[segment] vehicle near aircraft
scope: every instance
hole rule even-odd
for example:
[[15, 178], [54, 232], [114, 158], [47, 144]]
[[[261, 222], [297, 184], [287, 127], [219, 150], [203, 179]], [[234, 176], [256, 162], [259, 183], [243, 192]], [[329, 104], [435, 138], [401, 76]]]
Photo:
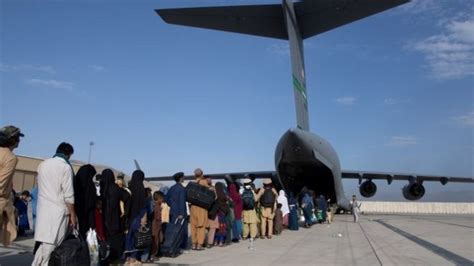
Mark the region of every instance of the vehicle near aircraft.
[[[227, 173], [208, 175], [214, 178], [223, 178], [228, 174], [240, 179], [246, 174], [256, 178], [272, 178], [274, 184], [297, 195], [303, 187], [311, 188], [317, 194], [336, 201], [341, 208], [349, 209], [349, 202], [345, 196], [342, 184], [342, 178], [359, 179], [361, 196], [372, 197], [377, 192], [377, 186], [372, 180], [384, 179], [390, 184], [395, 180], [404, 180], [409, 182], [403, 189], [403, 196], [408, 200], [418, 200], [425, 194], [424, 181], [438, 181], [443, 185], [452, 182], [474, 183], [473, 178], [390, 173], [363, 171], [342, 171], [337, 153], [327, 140], [309, 131], [308, 111], [303, 46], [303, 40], [346, 24], [406, 3], [409, 0], [305, 0], [297, 2], [282, 0], [282, 4], [209, 7], [166, 9], [156, 9], [157, 13], [166, 23], [225, 31], [288, 40], [290, 49], [293, 87], [296, 111], [297, 127], [287, 130], [278, 142], [275, 152], [275, 171], [267, 171], [247, 173]], [[147, 180], [172, 180], [171, 177], [152, 177]]]

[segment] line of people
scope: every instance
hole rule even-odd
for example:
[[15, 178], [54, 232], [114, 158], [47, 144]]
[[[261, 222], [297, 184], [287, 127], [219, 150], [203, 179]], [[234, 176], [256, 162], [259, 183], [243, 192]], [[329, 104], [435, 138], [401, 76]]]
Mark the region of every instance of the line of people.
[[[263, 187], [257, 190], [250, 179], [244, 179], [242, 189], [239, 183], [230, 181], [232, 178], [226, 178], [224, 182], [213, 183], [211, 178], [204, 175], [202, 170], [198, 168], [193, 172], [196, 178], [195, 182], [215, 192], [215, 203], [209, 210], [189, 203], [189, 220], [191, 231], [191, 250], [199, 250], [216, 246], [222, 246], [245, 239], [249, 239], [253, 250], [253, 242], [256, 237], [272, 239], [273, 233], [280, 234], [284, 227], [288, 227], [288, 218], [290, 211], [284, 191], [279, 194], [273, 187], [270, 179], [264, 181]], [[170, 220], [183, 219], [187, 222], [187, 207], [186, 190], [184, 184], [184, 175], [181, 171], [173, 176], [176, 182], [167, 193], [167, 198], [170, 208]], [[182, 252], [187, 252], [188, 239], [184, 237], [181, 244]]]
[[[278, 193], [273, 186], [271, 179], [263, 180], [263, 188], [257, 188], [250, 178], [242, 179], [242, 185], [228, 177], [222, 182], [215, 183], [199, 168], [194, 171], [197, 184], [208, 188], [215, 192], [215, 202], [212, 208], [207, 209], [194, 204], [189, 205], [184, 184], [184, 173], [180, 172], [174, 175], [176, 185], [153, 192], [144, 186], [145, 174], [140, 170], [134, 171], [130, 182], [126, 187], [123, 177], [115, 177], [113, 170], [105, 169], [99, 175], [91, 164], [83, 165], [75, 175], [69, 160], [75, 151], [71, 144], [63, 142], [57, 148], [54, 156], [42, 162], [37, 168], [37, 206], [34, 213], [35, 256], [32, 265], [47, 265], [52, 253], [67, 236], [69, 227], [77, 228], [82, 238], [86, 240], [89, 229], [95, 230], [99, 244], [106, 252], [101, 253], [101, 265], [124, 262], [128, 264], [155, 261], [161, 255], [160, 247], [166, 238], [175, 237], [166, 234], [169, 223], [181, 220], [183, 225], [183, 236], [180, 240], [180, 252], [185, 252], [226, 245], [243, 240], [249, 240], [249, 249], [254, 250], [254, 242], [257, 237], [271, 239], [274, 234], [281, 234], [284, 228], [298, 231], [298, 206], [302, 207], [306, 227], [314, 224], [315, 208], [318, 221], [326, 221], [326, 213], [331, 222], [331, 211], [322, 195], [316, 202], [310, 190], [304, 188], [299, 196], [299, 200], [291, 193], [287, 196], [283, 190]], [[18, 146], [20, 138], [24, 136], [17, 127], [11, 126], [0, 129], [0, 206], [1, 238], [4, 244], [9, 244], [16, 236], [16, 228], [11, 228], [14, 210], [11, 198], [13, 172], [17, 163], [17, 159], [12, 152]], [[152, 240], [149, 245], [141, 246], [137, 239], [145, 227], [151, 230]], [[188, 222], [190, 228], [191, 243], [188, 245]], [[94, 177], [99, 181], [99, 189], [95, 188]], [[22, 202], [30, 196], [24, 193]]]

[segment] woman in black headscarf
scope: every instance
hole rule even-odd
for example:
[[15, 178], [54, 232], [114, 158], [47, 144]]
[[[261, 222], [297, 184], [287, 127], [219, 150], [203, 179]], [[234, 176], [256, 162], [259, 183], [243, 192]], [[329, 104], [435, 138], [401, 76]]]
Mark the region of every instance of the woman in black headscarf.
[[297, 201], [295, 197], [293, 192], [289, 192], [288, 199], [289, 211], [290, 209], [289, 218], [289, 230], [298, 230], [299, 228], [297, 211], [298, 209]]
[[146, 212], [145, 200], [146, 198], [146, 192], [143, 183], [145, 175], [142, 170], [137, 170], [133, 172], [131, 180], [129, 186], [131, 193], [131, 206], [129, 218], [130, 220], [130, 226], [126, 238], [126, 257], [128, 263], [133, 263], [137, 260], [140, 260], [141, 254], [143, 252], [137, 252], [137, 249], [133, 240], [134, 238], [134, 234], [139, 230], [140, 226], [144, 225], [147, 223], [141, 219], [145, 216]]
[[146, 194], [143, 182], [144, 180], [144, 175], [143, 171], [139, 170], [137, 170], [133, 172], [131, 180], [129, 186], [132, 196], [131, 201], [131, 205], [130, 216], [131, 220], [132, 220], [138, 216], [140, 212], [145, 206], [145, 200]]
[[96, 172], [95, 168], [92, 165], [88, 164], [80, 167], [74, 179], [74, 189], [75, 207], [78, 220], [79, 228], [79, 232], [84, 239], [86, 239], [86, 233], [90, 228], [95, 229], [95, 216], [94, 218], [96, 203], [96, 190], [95, 185], [92, 179], [95, 176]]
[[223, 246], [225, 241], [227, 237], [228, 232], [231, 228], [228, 225], [227, 215], [228, 215], [230, 210], [229, 203], [229, 198], [226, 193], [224, 184], [221, 182], [217, 182], [215, 186], [216, 193], [217, 197], [216, 202], [218, 206], [217, 216], [219, 221], [219, 227], [216, 233], [216, 242], [219, 246]]
[[103, 191], [102, 200], [102, 213], [107, 241], [110, 245], [110, 253], [108, 259], [108, 263], [112, 263], [120, 258], [123, 252], [124, 236], [124, 229], [121, 225], [121, 221], [120, 217], [121, 213], [120, 206], [120, 201], [124, 202], [124, 210], [127, 216], [130, 208], [130, 196], [126, 191], [118, 187], [118, 186], [115, 182], [115, 177], [113, 172], [109, 169], [105, 169], [102, 173], [102, 183], [103, 187], [101, 190]]

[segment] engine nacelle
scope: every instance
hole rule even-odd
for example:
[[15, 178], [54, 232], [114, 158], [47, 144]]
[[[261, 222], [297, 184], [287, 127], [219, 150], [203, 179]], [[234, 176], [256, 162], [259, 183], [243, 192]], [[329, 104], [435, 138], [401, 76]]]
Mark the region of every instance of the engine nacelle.
[[359, 189], [360, 193], [363, 197], [367, 197], [366, 198], [374, 196], [377, 190], [377, 188], [376, 184], [369, 180], [364, 182], [359, 186]]
[[417, 182], [406, 185], [402, 188], [404, 198], [408, 200], [417, 200], [421, 199], [424, 195], [425, 194], [425, 190], [424, 186], [420, 183], [415, 183]]

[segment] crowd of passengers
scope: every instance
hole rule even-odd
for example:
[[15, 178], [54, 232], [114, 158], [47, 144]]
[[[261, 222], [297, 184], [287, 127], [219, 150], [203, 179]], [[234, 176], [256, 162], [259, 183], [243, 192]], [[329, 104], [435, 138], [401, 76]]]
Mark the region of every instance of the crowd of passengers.
[[[305, 228], [315, 223], [331, 222], [334, 211], [323, 195], [316, 197], [313, 191], [303, 188], [299, 195], [287, 194], [281, 189], [278, 193], [270, 179], [263, 180], [263, 186], [257, 189], [252, 179], [245, 178], [239, 182], [227, 176], [222, 182], [216, 182], [209, 177], [199, 168], [194, 170], [195, 182], [214, 192], [215, 200], [212, 210], [188, 203], [183, 172], [172, 175], [176, 183], [169, 188], [163, 187], [154, 191], [149, 187], [145, 187], [145, 175], [142, 170], [133, 171], [130, 182], [126, 183], [123, 176], [116, 176], [111, 169], [105, 169], [99, 174], [91, 164], [82, 165], [75, 174], [69, 161], [74, 151], [72, 145], [64, 142], [59, 145], [54, 156], [42, 162], [38, 167], [37, 184], [31, 192], [24, 191], [18, 195], [13, 191], [12, 179], [17, 160], [12, 151], [19, 145], [20, 137], [24, 136], [17, 127], [10, 126], [0, 129], [3, 136], [0, 147], [1, 180], [0, 194], [2, 214], [0, 221], [2, 225], [1, 235], [3, 244], [8, 245], [15, 239], [17, 234], [22, 235], [30, 229], [27, 204], [31, 201], [35, 242], [35, 257], [32, 265], [47, 265], [52, 252], [62, 243], [69, 227], [77, 228], [83, 239], [87, 239], [90, 229], [94, 230], [100, 246], [106, 246], [107, 252], [100, 258], [100, 265], [106, 265], [118, 263], [137, 264], [157, 261], [162, 254], [160, 247], [168, 237], [175, 237], [167, 232], [167, 226], [171, 223], [181, 223], [184, 231], [178, 254], [194, 250], [199, 251], [207, 248], [222, 247], [248, 239], [250, 251], [254, 249], [255, 238], [269, 239], [287, 229], [298, 230], [299, 224], [299, 211], [303, 212]], [[145, 247], [137, 246], [135, 235], [143, 231], [144, 227], [152, 231], [152, 242]]]

